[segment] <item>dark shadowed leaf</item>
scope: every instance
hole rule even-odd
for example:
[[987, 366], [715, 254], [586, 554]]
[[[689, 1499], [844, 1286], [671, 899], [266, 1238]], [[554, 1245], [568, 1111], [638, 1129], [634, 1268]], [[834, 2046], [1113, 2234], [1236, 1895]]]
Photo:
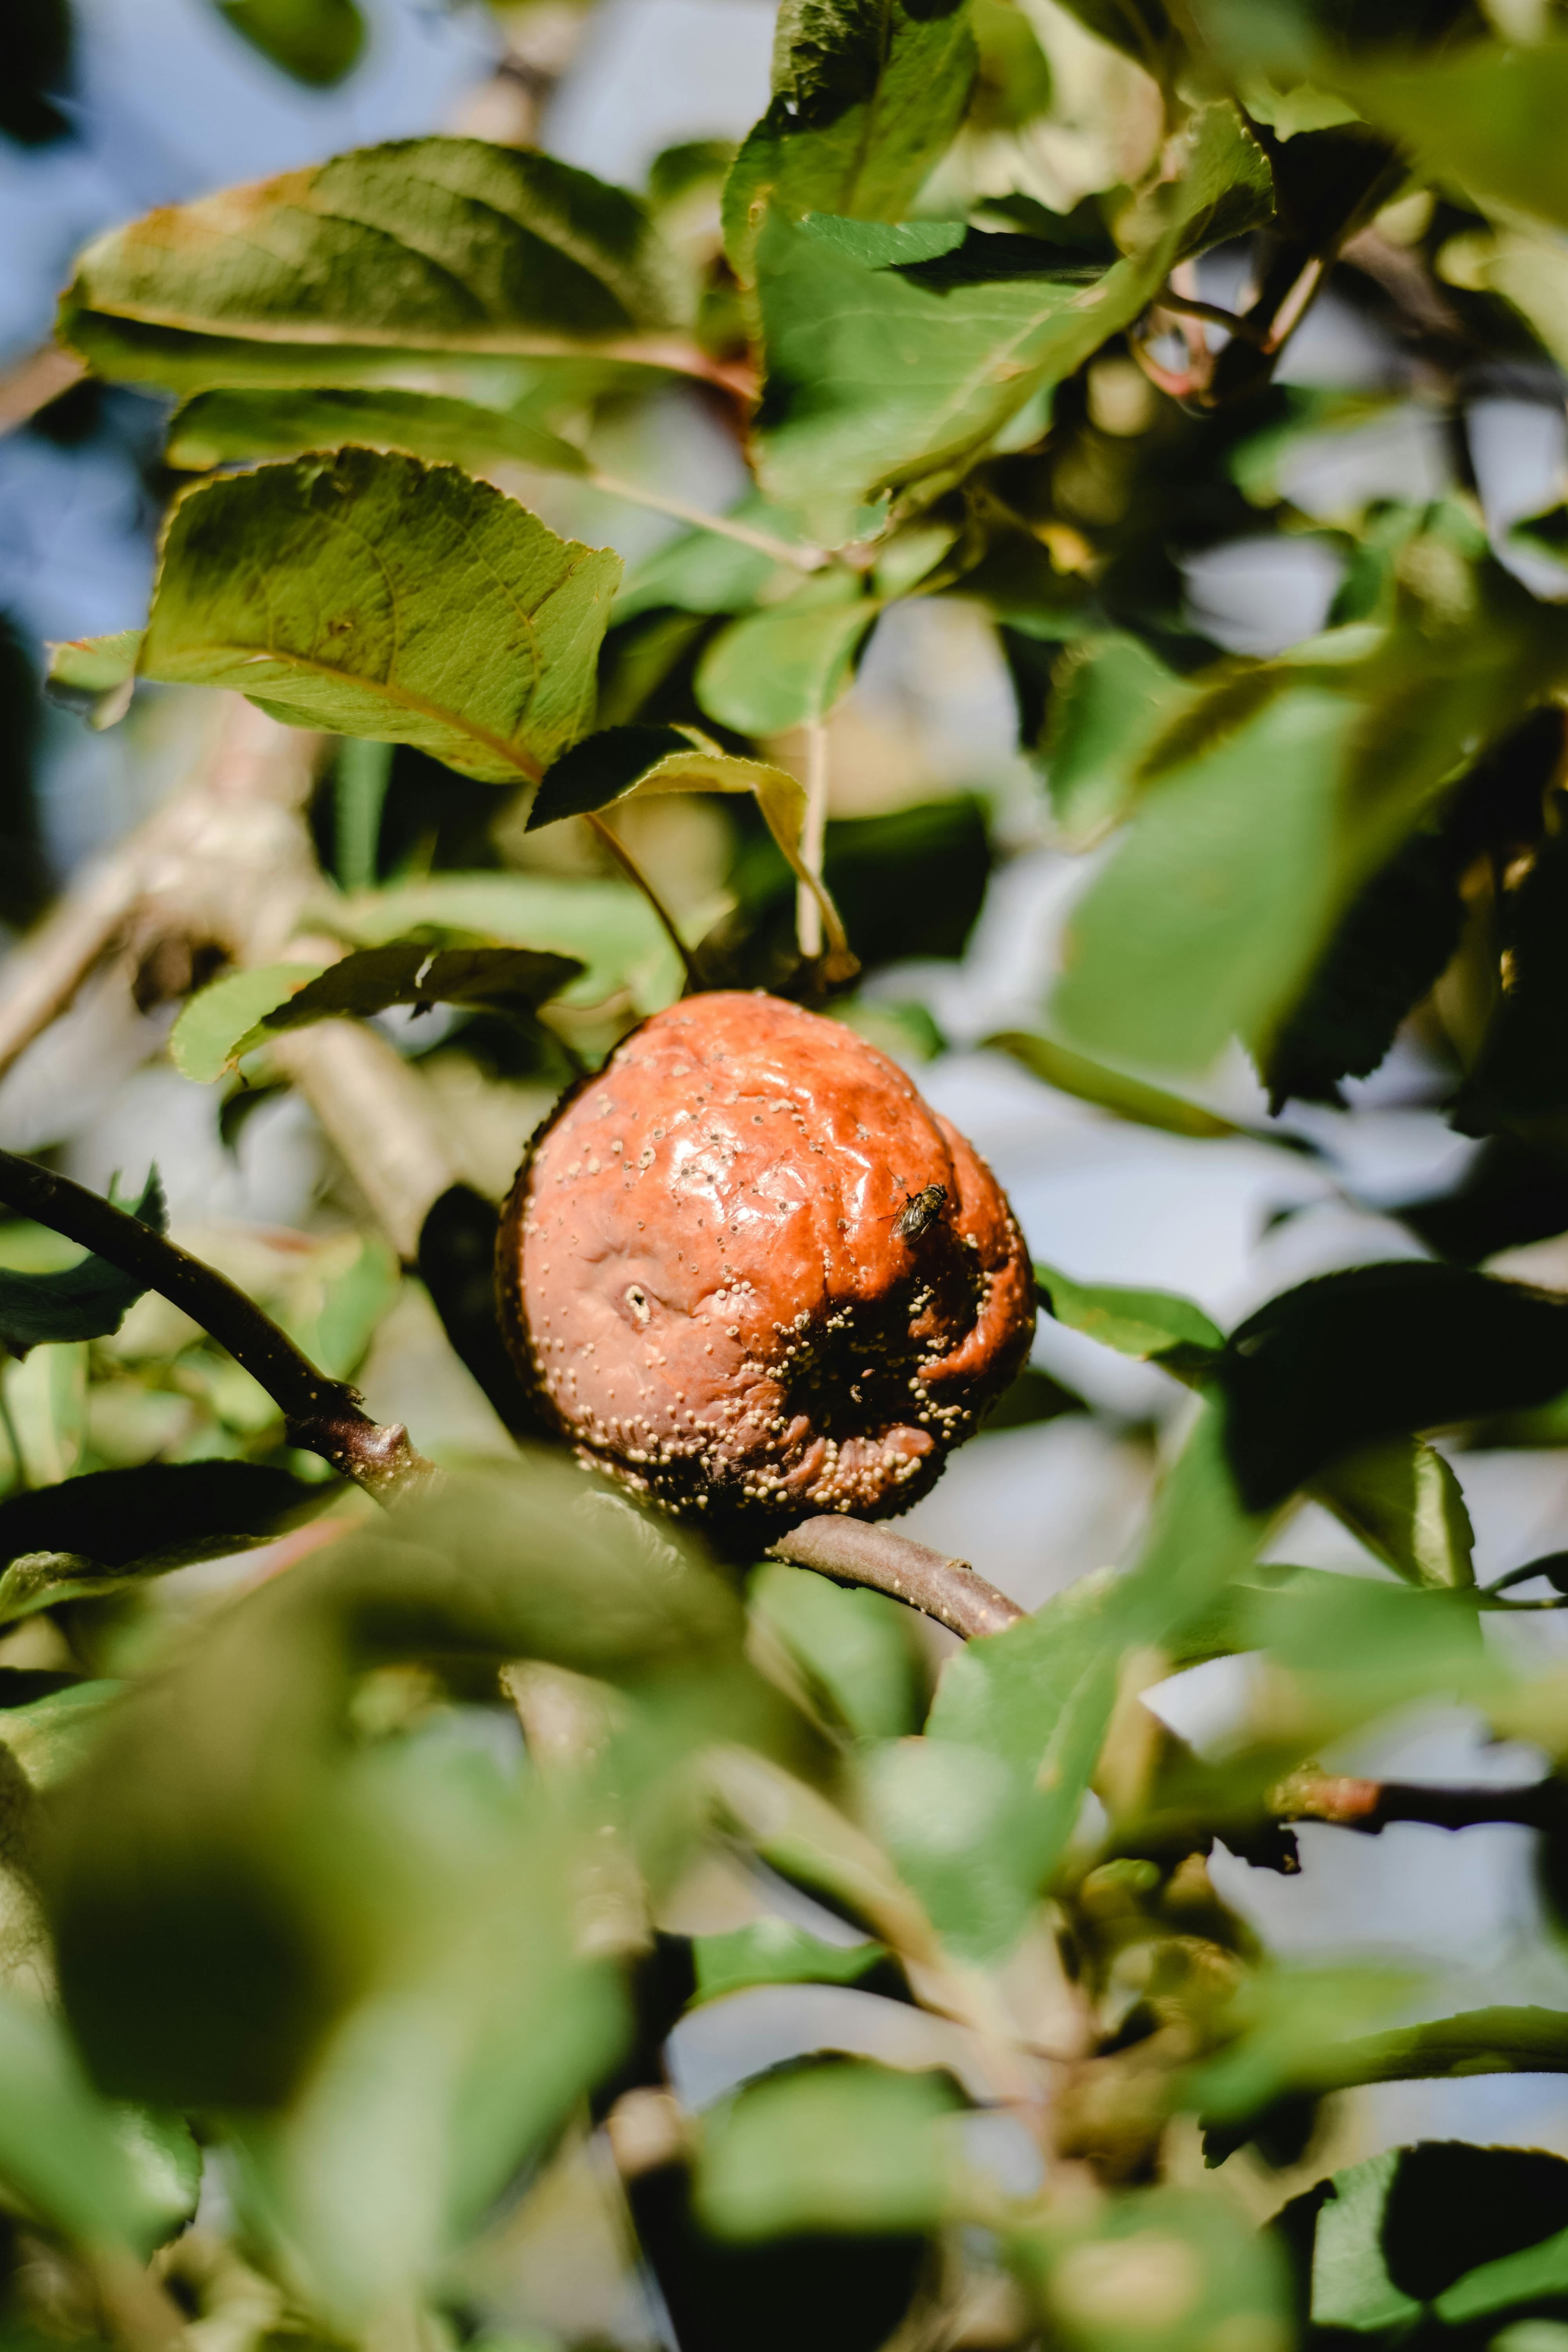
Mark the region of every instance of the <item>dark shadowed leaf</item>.
[[508, 784], [534, 780], [586, 723], [594, 708], [595, 656], [621, 567], [616, 554], [562, 541], [515, 501], [453, 467], [428, 467], [409, 457], [353, 449], [201, 485], [180, 499], [168, 529], [140, 667], [145, 675], [181, 683], [231, 686], [284, 721], [419, 746], [466, 775]]
[[1481, 1136], [1518, 1119], [1560, 1113], [1568, 1102], [1568, 839], [1544, 840], [1532, 856], [1517, 860], [1499, 895], [1496, 939], [1502, 985], [1478, 1056], [1453, 1105], [1453, 1123], [1464, 1133]]
[[793, 218], [812, 212], [877, 221], [899, 222], [963, 121], [978, 58], [965, 0], [939, 0], [935, 6], [875, 0], [785, 0], [775, 33], [772, 102], [740, 150], [725, 186], [723, 210], [726, 253], [742, 285], [753, 282], [756, 234], [771, 203]]
[[279, 1469], [238, 1461], [217, 1460], [96, 1472], [37, 1491], [12, 1495], [0, 1507], [0, 1619], [13, 1619], [68, 1598], [115, 1591], [141, 1577], [265, 1543], [322, 1508], [334, 1490], [317, 1483], [307, 1484]]
[[858, 968], [849, 951], [841, 919], [821, 879], [806, 865], [802, 847], [807, 806], [805, 790], [797, 778], [768, 761], [729, 754], [692, 730], [630, 725], [604, 730], [583, 739], [559, 760], [544, 777], [529, 814], [529, 830], [644, 794], [712, 791], [752, 794], [773, 838], [797, 877], [817, 898], [831, 954], [830, 976], [850, 978]]
[[1226, 1444], [1242, 1493], [1253, 1509], [1273, 1507], [1344, 1454], [1381, 1440], [1545, 1402], [1568, 1387], [1568, 1300], [1452, 1265], [1398, 1261], [1326, 1276], [1275, 1298], [1231, 1334], [1217, 1372], [1227, 1400]]
[[584, 966], [574, 959], [526, 949], [479, 947], [432, 949], [417, 942], [402, 941], [354, 952], [330, 965], [280, 964], [243, 971], [214, 983], [188, 1003], [171, 1037], [171, 1055], [186, 1076], [210, 1082], [250, 1052], [288, 1032], [325, 1019], [371, 1016], [396, 1005], [426, 1013], [440, 1003], [529, 1013], [583, 973]]
[[365, 25], [355, 0], [216, 0], [223, 17], [251, 45], [293, 78], [313, 88], [330, 88], [342, 80], [357, 63], [365, 41]]
[[1342, 2170], [1288, 2207], [1281, 2217], [1288, 2241], [1302, 2247], [1314, 2325], [1366, 2335], [1409, 2328], [1432, 2305], [1439, 2321], [1455, 2330], [1568, 2292], [1568, 2168], [1561, 2158], [1532, 2150], [1426, 2142], [1388, 2151]]
[[1291, 1097], [1339, 1103], [1341, 1078], [1366, 1076], [1383, 1062], [1405, 1017], [1435, 983], [1458, 946], [1464, 908], [1452, 847], [1438, 835], [1417, 831], [1372, 878], [1342, 916], [1303, 993], [1266, 1051], [1262, 1072], [1276, 1110]]
[[62, 331], [101, 373], [191, 390], [252, 383], [374, 383], [417, 357], [421, 377], [444, 369], [455, 379], [477, 357], [558, 352], [610, 345], [657, 352], [678, 310], [673, 269], [638, 199], [542, 153], [462, 139], [429, 138], [359, 150], [314, 166], [153, 214], [101, 237], [84, 253], [62, 308]]
[[[0, 1343], [19, 1358], [37, 1345], [103, 1337], [117, 1331], [127, 1310], [142, 1294], [144, 1286], [99, 1256], [89, 1253], [74, 1265], [51, 1273], [30, 1274], [0, 1267]], [[167, 1209], [156, 1167], [152, 1168], [138, 1201], [124, 1204], [142, 1223], [160, 1234], [167, 1229]]]

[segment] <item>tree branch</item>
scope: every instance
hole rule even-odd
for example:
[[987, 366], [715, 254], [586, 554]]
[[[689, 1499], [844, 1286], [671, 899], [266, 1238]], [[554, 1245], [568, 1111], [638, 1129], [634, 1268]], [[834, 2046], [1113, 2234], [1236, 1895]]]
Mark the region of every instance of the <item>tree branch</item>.
[[284, 1413], [290, 1443], [316, 1454], [382, 1502], [426, 1486], [439, 1474], [416, 1452], [402, 1424], [379, 1425], [364, 1412], [353, 1387], [324, 1377], [265, 1312], [232, 1282], [125, 1212], [71, 1181], [9, 1152], [0, 1151], [0, 1202], [92, 1251], [190, 1315], [267, 1391]]
[[819, 1571], [842, 1583], [864, 1586], [887, 1593], [942, 1622], [964, 1639], [978, 1638], [1004, 1631], [1027, 1613], [975, 1573], [967, 1562], [951, 1558], [889, 1529], [852, 1517], [830, 1514], [808, 1518], [770, 1547], [770, 1556]]
[[1303, 1772], [1291, 1777], [1273, 1791], [1270, 1810], [1280, 1822], [1315, 1822], [1375, 1835], [1392, 1822], [1410, 1822], [1455, 1830], [1483, 1824], [1515, 1824], [1543, 1831], [1568, 1826], [1568, 1784], [1551, 1779], [1525, 1785], [1447, 1788]]

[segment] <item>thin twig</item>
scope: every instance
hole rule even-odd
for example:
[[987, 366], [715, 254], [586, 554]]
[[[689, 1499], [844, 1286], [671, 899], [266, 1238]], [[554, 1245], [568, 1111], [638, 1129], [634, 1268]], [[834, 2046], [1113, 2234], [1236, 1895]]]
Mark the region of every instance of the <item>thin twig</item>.
[[38, 348], [0, 377], [0, 436], [17, 429], [30, 421], [32, 416], [76, 386], [88, 373], [86, 363], [51, 341]]
[[1151, 307], [1193, 317], [1216, 324], [1231, 334], [1262, 345], [1267, 339], [1241, 315], [1204, 300], [1179, 293], [1167, 284], [1155, 298]]
[[696, 964], [654, 885], [612, 827], [595, 812], [584, 812], [587, 823], [630, 880], [647, 901], [679, 957], [683, 968], [688, 991], [694, 992], [701, 987], [701, 979]]
[[231, 1281], [130, 1214], [71, 1181], [9, 1152], [0, 1151], [0, 1203], [92, 1251], [190, 1315], [265, 1389], [284, 1413], [290, 1444], [312, 1451], [381, 1502], [425, 1486], [439, 1475], [416, 1451], [402, 1424], [379, 1425], [364, 1412], [353, 1387], [322, 1375], [265, 1312]]
[[1293, 1776], [1273, 1792], [1269, 1810], [1281, 1821], [1319, 1822], [1374, 1835], [1393, 1822], [1416, 1822], [1452, 1831], [1477, 1825], [1514, 1824], [1544, 1831], [1568, 1824], [1568, 1784], [1551, 1779], [1522, 1785], [1448, 1788], [1305, 1772]]
[[794, 545], [767, 532], [670, 496], [626, 482], [619, 478], [595, 469], [584, 478], [596, 490], [687, 523], [713, 535], [721, 536], [808, 574], [821, 570], [830, 560], [822, 550]]
[[849, 1516], [828, 1514], [805, 1520], [770, 1547], [770, 1556], [816, 1570], [837, 1581], [879, 1590], [931, 1616], [964, 1639], [979, 1638], [1006, 1630], [1027, 1613], [964, 1563], [883, 1527]]

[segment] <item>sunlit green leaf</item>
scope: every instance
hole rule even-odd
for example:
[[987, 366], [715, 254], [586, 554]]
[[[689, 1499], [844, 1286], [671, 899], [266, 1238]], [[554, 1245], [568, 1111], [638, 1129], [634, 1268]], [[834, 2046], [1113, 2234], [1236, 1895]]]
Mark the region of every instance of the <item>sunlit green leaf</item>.
[[1087, 1057], [1053, 1038], [1037, 1032], [1008, 1030], [986, 1038], [984, 1044], [992, 1050], [1005, 1052], [1056, 1088], [1136, 1123], [1167, 1132], [1201, 1137], [1230, 1136], [1245, 1131], [1217, 1113]]
[[917, 1730], [925, 1712], [927, 1680], [910, 1612], [881, 1593], [838, 1587], [812, 1572], [771, 1561], [753, 1572], [747, 1592], [752, 1616], [783, 1647], [829, 1719], [856, 1738], [894, 1738]]
[[1057, 1319], [1124, 1355], [1155, 1362], [1183, 1377], [1204, 1372], [1224, 1345], [1223, 1335], [1196, 1305], [1172, 1293], [1079, 1284], [1052, 1267], [1037, 1265], [1035, 1271], [1043, 1303]]
[[621, 566], [616, 555], [562, 541], [514, 500], [452, 467], [429, 468], [411, 458], [352, 449], [202, 485], [179, 499], [168, 530], [140, 667], [145, 675], [179, 683], [232, 686], [285, 721], [418, 745], [464, 773], [499, 783], [533, 782], [592, 715], [595, 658]]
[[741, 732], [767, 737], [823, 719], [849, 685], [861, 643], [881, 608], [879, 603], [861, 595], [853, 579], [840, 572], [806, 584], [786, 601], [735, 620], [711, 642], [699, 667], [694, 690], [706, 715]]
[[973, 230], [962, 247], [931, 259], [868, 258], [867, 232], [848, 234], [824, 211], [797, 223], [775, 205], [763, 225], [755, 253], [768, 377], [755, 439], [758, 478], [768, 495], [802, 515], [814, 536], [832, 546], [856, 536], [869, 501], [967, 459], [1041, 390], [1070, 374], [1100, 344], [1134, 319], [1182, 255], [1254, 224], [1268, 205], [1268, 167], [1227, 103], [1200, 109], [1184, 136], [1180, 173], [1153, 194], [1126, 229], [1134, 249], [1107, 270], [1065, 267], [1060, 250], [1030, 239]]
[[809, 2069], [746, 2089], [705, 2122], [697, 2177], [697, 2206], [707, 2225], [721, 2236], [747, 2240], [811, 2230], [858, 2232], [931, 2227], [942, 2219], [952, 2200], [953, 2152], [943, 2126], [958, 2105], [952, 2090], [941, 2076], [904, 2074], [857, 2063]]
[[675, 272], [637, 199], [539, 152], [448, 137], [375, 146], [149, 215], [99, 238], [83, 256], [62, 307], [62, 332], [100, 373], [189, 390], [254, 383], [374, 383], [411, 366], [460, 382], [460, 365], [476, 357], [618, 348], [658, 361], [679, 311]]
[[1051, 1819], [1046, 1806], [995, 1754], [947, 1738], [887, 1741], [867, 1755], [860, 1769], [867, 1815], [950, 1949], [963, 1960], [999, 1961], [1013, 1948], [1035, 1912], [1044, 1871], [1051, 1859]]
[[707, 2001], [757, 1984], [807, 1982], [854, 1984], [886, 1959], [885, 1947], [872, 1940], [831, 1944], [779, 1918], [764, 1918], [749, 1927], [694, 1937], [691, 1946], [698, 2002]]
[[1396, 1439], [1341, 1462], [1319, 1479], [1313, 1491], [1377, 1556], [1410, 1581], [1430, 1588], [1464, 1588], [1475, 1583], [1471, 1559], [1473, 1530], [1458, 1477], [1444, 1455], [1416, 1440]]
[[143, 634], [141, 630], [127, 630], [102, 636], [49, 644], [46, 689], [51, 700], [79, 711], [97, 730], [115, 725], [129, 708], [134, 683], [134, 676]]
[[960, 125], [978, 60], [964, 0], [944, 0], [937, 6], [883, 5], [880, 0], [786, 0], [775, 33], [772, 103], [740, 151], [724, 188], [724, 223], [727, 257], [743, 284], [752, 283], [756, 234], [771, 203], [795, 218], [810, 212], [893, 222], [900, 220]]
[[457, 398], [395, 390], [280, 389], [205, 391], [184, 404], [172, 421], [166, 459], [173, 466], [200, 472], [233, 460], [291, 457], [303, 452], [355, 446], [407, 453], [431, 463], [453, 462], [478, 473], [502, 461], [580, 476], [590, 470], [588, 458], [575, 446], [521, 417]]

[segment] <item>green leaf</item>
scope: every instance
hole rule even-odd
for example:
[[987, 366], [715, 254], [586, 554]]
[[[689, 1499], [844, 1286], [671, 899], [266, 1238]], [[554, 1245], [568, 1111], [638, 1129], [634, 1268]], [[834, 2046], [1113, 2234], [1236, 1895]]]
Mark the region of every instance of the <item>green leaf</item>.
[[[282, 2140], [261, 2126], [249, 2152], [295, 2220], [310, 2175], [307, 2155], [335, 2125], [363, 2155], [385, 2125], [392, 2171], [325, 2164], [316, 2186], [337, 2180], [331, 2217], [300, 2221], [323, 2264], [349, 2272], [438, 2258], [448, 2210], [469, 2220], [613, 2053], [623, 2014], [616, 1974], [572, 1956], [583, 1862], [604, 1853], [601, 1810], [536, 1802], [537, 1782], [475, 1771], [472, 1750], [346, 1737], [353, 1683], [366, 1666], [468, 1657], [487, 1670], [529, 1656], [623, 1685], [635, 1710], [661, 1676], [685, 1699], [689, 1719], [605, 1759], [607, 1786], [652, 1809], [651, 1835], [669, 1819], [653, 1795], [700, 1732], [722, 1738], [768, 1723], [766, 1690], [740, 1666], [743, 1615], [725, 1583], [669, 1536], [547, 1454], [449, 1479], [437, 1499], [399, 1515], [397, 1533], [342, 1538], [205, 1619], [174, 1662], [113, 1713], [72, 1790], [51, 1884], [63, 1997], [97, 2078], [116, 2094], [181, 2106], [269, 2109], [301, 2099]], [[389, 2218], [367, 2179], [398, 2185]], [[407, 2254], [394, 2242], [414, 2200]], [[698, 1700], [717, 1685], [730, 1713]]]
[[1205, 1138], [1231, 1136], [1247, 1131], [1219, 1114], [1087, 1057], [1057, 1040], [1036, 1032], [1005, 1031], [985, 1038], [985, 1048], [1008, 1054], [1047, 1083], [1063, 1092], [1112, 1112], [1122, 1118], [1165, 1132]]
[[498, 783], [533, 781], [592, 716], [595, 655], [621, 566], [615, 553], [563, 541], [504, 494], [451, 467], [430, 468], [411, 458], [352, 449], [201, 485], [178, 499], [168, 528], [141, 665], [143, 674], [174, 682], [233, 687], [285, 722], [416, 744], [463, 773]]
[[1307, 2217], [1316, 2206], [1310, 2242], [1310, 2312], [1316, 2326], [1372, 2332], [1412, 2326], [1429, 2312], [1446, 2329], [1466, 2329], [1512, 2309], [1554, 2299], [1568, 2290], [1568, 2170], [1562, 2158], [1535, 2150], [1435, 2142], [1396, 2148], [1336, 2172], [1322, 2188], [1286, 2208], [1286, 2215]]
[[292, 1030], [336, 1017], [367, 1018], [395, 1005], [423, 1013], [441, 1003], [529, 1013], [582, 973], [584, 966], [575, 959], [524, 949], [489, 947], [437, 949], [405, 940], [352, 953], [331, 964], [286, 963], [235, 973], [200, 992], [184, 1008], [169, 1040], [172, 1058], [185, 1076], [203, 1081], [215, 1080], [248, 1053]]
[[939, 0], [939, 5], [912, 7], [899, 0], [784, 0], [775, 35], [771, 105], [742, 146], [724, 188], [723, 218], [727, 258], [743, 286], [754, 282], [753, 256], [759, 227], [771, 204], [794, 218], [813, 212], [878, 221], [899, 222], [952, 140], [963, 118], [978, 61], [965, 0]]
[[1340, 1079], [1367, 1076], [1384, 1061], [1404, 1020], [1439, 978], [1458, 943], [1465, 909], [1454, 851], [1447, 840], [1419, 830], [1370, 879], [1343, 913], [1303, 992], [1268, 1045], [1262, 1069], [1275, 1111], [1291, 1097], [1340, 1103]]
[[1557, 128], [1568, 99], [1568, 44], [1558, 40], [1515, 46], [1479, 42], [1406, 60], [1337, 62], [1331, 77], [1363, 116], [1395, 136], [1422, 176], [1462, 190], [1484, 205], [1492, 202], [1560, 226], [1568, 225], [1568, 170]]
[[408, 454], [430, 463], [452, 462], [479, 473], [501, 460], [579, 476], [592, 470], [583, 450], [542, 427], [501, 410], [451, 397], [390, 389], [223, 389], [200, 393], [179, 408], [170, 425], [166, 460], [173, 467], [202, 472], [233, 460], [289, 457], [309, 451], [341, 447], [346, 444]]
[[1268, 1523], [1244, 1507], [1226, 1461], [1220, 1413], [1210, 1407], [1202, 1413], [1163, 1485], [1151, 1529], [1136, 1565], [1122, 1575], [1105, 1570], [1083, 1580], [1003, 1633], [973, 1642], [945, 1665], [928, 1727], [929, 1736], [987, 1750], [1026, 1777], [1042, 1798], [1044, 1817], [1035, 1862], [1042, 1882], [1069, 1840], [1111, 1719], [1122, 1655], [1131, 1648], [1175, 1647], [1184, 1628], [1211, 1613], [1216, 1596], [1257, 1550]]
[[263, 1544], [320, 1511], [331, 1497], [331, 1486], [304, 1482], [279, 1469], [237, 1461], [212, 1460], [95, 1472], [37, 1491], [11, 1495], [0, 1507], [0, 1622], [14, 1620], [68, 1599], [97, 1596], [198, 1559], [216, 1558]]
[[[1304, 982], [1331, 919], [1341, 761], [1355, 723], [1354, 705], [1324, 692], [1303, 688], [1269, 701], [1255, 718], [1161, 782], [1145, 800], [1114, 858], [1076, 908], [1069, 923], [1069, 964], [1051, 1005], [1068, 1035], [1090, 1052], [1163, 1066], [1198, 1069], [1211, 1062], [1235, 1031], [1249, 1041], [1266, 1037]], [[1267, 823], [1258, 807], [1259, 779], [1267, 779]]]
[[769, 1917], [740, 1929], [692, 1937], [692, 1948], [697, 2005], [758, 1984], [808, 1982], [855, 1984], [887, 1959], [886, 1947], [873, 1940], [833, 1945], [780, 1918]]
[[213, 1083], [237, 1060], [239, 1043], [280, 1005], [330, 968], [323, 963], [297, 961], [253, 968], [227, 975], [192, 996], [174, 1025], [169, 1041], [170, 1056], [184, 1076], [201, 1083]]
[[1112, 1060], [1172, 1068], [1204, 1067], [1235, 1033], [1264, 1057], [1352, 899], [1492, 740], [1510, 731], [1568, 667], [1568, 635], [1557, 609], [1533, 601], [1489, 556], [1475, 518], [1453, 503], [1401, 518], [1376, 617], [1328, 632], [1269, 663], [1218, 665], [1142, 759], [1137, 775], [1146, 788], [1120, 848], [1073, 912], [1068, 971], [1055, 995], [1055, 1013], [1074, 1041]]
[[216, 0], [224, 18], [251, 45], [294, 79], [312, 88], [326, 89], [340, 83], [358, 62], [365, 41], [365, 25], [355, 0]]
[[1473, 1530], [1458, 1477], [1444, 1455], [1415, 1439], [1396, 1439], [1342, 1461], [1317, 1481], [1313, 1493], [1380, 1559], [1412, 1583], [1431, 1589], [1473, 1587]]
[[696, 2207], [705, 2225], [721, 2238], [756, 2240], [811, 2231], [858, 2233], [931, 2228], [942, 2220], [953, 2203], [954, 2155], [944, 2126], [959, 2105], [953, 2091], [942, 2076], [899, 2074], [866, 2063], [848, 2062], [809, 2068], [749, 2087], [705, 2120], [696, 2174]]
[[881, 609], [880, 603], [859, 593], [859, 583], [840, 572], [806, 583], [786, 601], [733, 621], [712, 640], [700, 663], [693, 687], [700, 705], [710, 718], [742, 733], [766, 737], [823, 719], [849, 685], [862, 640]]
[[757, 476], [766, 494], [798, 513], [814, 539], [835, 547], [862, 531], [868, 509], [886, 493], [962, 468], [1030, 399], [1073, 373], [1103, 341], [1133, 320], [1180, 257], [1264, 218], [1270, 200], [1268, 164], [1227, 101], [1200, 108], [1181, 137], [1178, 176], [1148, 194], [1125, 225], [1133, 250], [1109, 268], [1086, 272], [1064, 262], [1060, 249], [1031, 239], [971, 230], [963, 246], [936, 258], [879, 267], [864, 256], [880, 249], [864, 232], [817, 213], [797, 224], [777, 205], [769, 212], [755, 250], [767, 376], [754, 436]]
[[1085, 640], [1068, 648], [1058, 661], [1042, 755], [1055, 814], [1071, 846], [1088, 846], [1128, 814], [1137, 797], [1140, 762], [1183, 699], [1183, 684], [1139, 637], [1120, 633]]
[[[143, 1294], [144, 1285], [90, 1252], [75, 1264], [54, 1272], [32, 1274], [0, 1267], [0, 1344], [20, 1359], [35, 1346], [105, 1337], [118, 1330], [127, 1310]], [[131, 1213], [156, 1233], [167, 1231], [167, 1209], [156, 1166], [151, 1168], [140, 1198], [131, 1207]]]
[[752, 1619], [779, 1643], [801, 1675], [814, 1701], [835, 1727], [855, 1738], [889, 1738], [919, 1730], [928, 1698], [923, 1662], [910, 1612], [880, 1593], [838, 1587], [813, 1572], [771, 1562], [753, 1571], [747, 1591]]
[[829, 977], [850, 978], [858, 967], [850, 953], [840, 916], [822, 881], [806, 865], [802, 848], [808, 806], [805, 789], [796, 777], [768, 762], [727, 753], [695, 730], [645, 725], [605, 730], [580, 740], [553, 765], [541, 783], [529, 815], [528, 830], [641, 795], [702, 791], [752, 794], [773, 838], [797, 877], [816, 898], [830, 950]]
[[[613, 619], [616, 627], [642, 613], [667, 607], [695, 614], [742, 613], [791, 583], [787, 568], [763, 551], [714, 532], [698, 530], [673, 539], [634, 565], [616, 602]], [[731, 519], [785, 541], [805, 544], [787, 515], [753, 492], [731, 510]]]
[[1226, 1399], [1226, 1446], [1241, 1492], [1253, 1508], [1272, 1507], [1342, 1457], [1377, 1442], [1546, 1402], [1568, 1387], [1568, 1300], [1453, 1265], [1396, 1261], [1321, 1276], [1272, 1300], [1231, 1334], [1217, 1373]]
[[1184, 1379], [1206, 1372], [1225, 1345], [1224, 1336], [1196, 1305], [1173, 1294], [1110, 1286], [1081, 1285], [1049, 1266], [1037, 1263], [1035, 1271], [1042, 1303], [1057, 1319], [1122, 1354], [1155, 1363]]
[[867, 1818], [923, 1906], [946, 1947], [960, 1959], [983, 1964], [999, 1962], [1012, 1949], [1036, 1913], [1046, 1868], [1054, 1859], [1048, 1806], [994, 1751], [940, 1738], [889, 1741], [866, 1755], [859, 1769]]
[[312, 919], [332, 933], [365, 946], [382, 945], [411, 936], [437, 946], [489, 941], [578, 958], [588, 967], [582, 978], [562, 992], [563, 1003], [595, 1006], [625, 989], [639, 1013], [649, 1013], [679, 995], [683, 977], [676, 953], [643, 895], [619, 880], [564, 879], [542, 874], [447, 873], [320, 904], [311, 909]]
[[93, 638], [49, 643], [46, 690], [50, 700], [84, 715], [95, 730], [101, 730], [117, 723], [130, 707], [143, 631], [132, 629]]
[[48, 2222], [86, 2249], [129, 2245], [147, 2253], [170, 2231], [167, 2202], [149, 2180], [146, 2167], [133, 2153], [134, 2126], [92, 2092], [64, 2024], [43, 2005], [8, 1993], [0, 1993], [0, 2177]]
[[359, 150], [314, 166], [153, 214], [98, 239], [83, 255], [61, 308], [61, 334], [101, 374], [189, 391], [247, 384], [376, 383], [417, 361], [424, 383], [434, 373], [459, 385], [475, 358], [612, 350], [658, 364], [673, 357], [666, 331], [678, 321], [675, 272], [639, 200], [537, 152], [438, 136]]
[[1068, 2352], [1212, 2352], [1218, 2347], [1278, 2347], [1290, 2341], [1289, 2282], [1280, 2251], [1224, 2192], [1164, 2186], [1127, 2190], [1080, 2207], [1051, 2211], [1033, 2229], [1016, 2228], [1006, 2234], [1007, 2251], [1053, 2345]]

